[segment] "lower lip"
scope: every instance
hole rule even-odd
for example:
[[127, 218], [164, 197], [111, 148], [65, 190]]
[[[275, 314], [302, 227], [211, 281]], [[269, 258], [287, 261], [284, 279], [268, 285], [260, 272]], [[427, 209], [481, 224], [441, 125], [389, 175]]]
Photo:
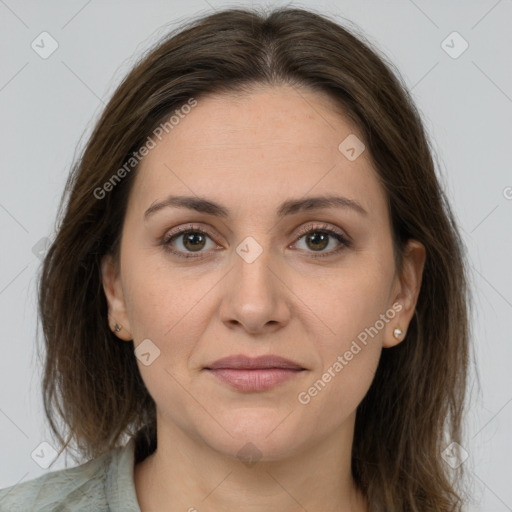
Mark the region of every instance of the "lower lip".
[[292, 379], [304, 370], [299, 370], [275, 368], [263, 369], [223, 369], [209, 369], [208, 371], [220, 380], [228, 384], [239, 391], [248, 392], [253, 392], [264, 391], [273, 388], [279, 384]]

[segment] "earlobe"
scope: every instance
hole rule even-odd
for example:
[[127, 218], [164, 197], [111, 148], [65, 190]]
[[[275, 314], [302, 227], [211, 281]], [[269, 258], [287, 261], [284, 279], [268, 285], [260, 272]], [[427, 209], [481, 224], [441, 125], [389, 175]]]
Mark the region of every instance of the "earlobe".
[[394, 337], [398, 340], [402, 340], [402, 338], [404, 335], [403, 330], [400, 328], [398, 327], [394, 329], [393, 333]]
[[390, 328], [391, 332], [386, 332], [384, 337], [383, 346], [387, 348], [392, 347], [406, 340], [407, 329], [414, 314], [417, 301], [421, 287], [424, 266], [426, 258], [426, 251], [424, 246], [417, 240], [410, 239], [404, 249], [402, 273], [398, 276], [397, 283], [398, 290], [395, 294], [393, 302], [401, 304], [401, 309], [394, 319], [388, 324]]
[[404, 341], [407, 333], [405, 329], [400, 325], [402, 325], [400, 320], [396, 320], [391, 322], [390, 323], [392, 331], [392, 336], [386, 332], [384, 337], [383, 344], [383, 348], [389, 348], [395, 346]]
[[102, 283], [106, 298], [108, 307], [109, 328], [122, 340], [128, 341], [133, 339], [128, 318], [126, 311], [126, 306], [121, 285], [121, 278], [118, 266], [114, 261], [112, 255], [108, 254], [103, 257], [101, 263]]

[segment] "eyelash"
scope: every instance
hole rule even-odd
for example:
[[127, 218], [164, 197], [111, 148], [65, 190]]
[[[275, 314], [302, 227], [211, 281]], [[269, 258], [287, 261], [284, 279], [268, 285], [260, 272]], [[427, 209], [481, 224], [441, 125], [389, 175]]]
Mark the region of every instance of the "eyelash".
[[[307, 234], [314, 233], [320, 233], [328, 235], [334, 238], [341, 243], [339, 247], [325, 253], [313, 254], [312, 252], [311, 257], [315, 258], [332, 256], [347, 248], [351, 247], [351, 242], [341, 233], [332, 229], [326, 223], [318, 226], [308, 226], [300, 230], [294, 243], [296, 243]], [[171, 242], [184, 234], [193, 233], [197, 233], [208, 236], [211, 239], [213, 239], [209, 232], [192, 225], [178, 228], [172, 233], [163, 237], [160, 243], [166, 252], [185, 258], [198, 258], [203, 257], [200, 252], [196, 253], [185, 253], [172, 249]]]

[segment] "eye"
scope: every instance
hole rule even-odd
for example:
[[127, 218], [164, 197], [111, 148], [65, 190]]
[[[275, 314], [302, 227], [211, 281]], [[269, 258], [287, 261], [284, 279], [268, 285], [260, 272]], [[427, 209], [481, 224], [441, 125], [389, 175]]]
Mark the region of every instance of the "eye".
[[[324, 224], [319, 226], [307, 226], [299, 231], [299, 237], [296, 243], [303, 239], [306, 246], [306, 251], [320, 253], [318, 254], [312, 254], [311, 257], [326, 257], [336, 254], [345, 248], [351, 246], [351, 242], [340, 232], [331, 228], [328, 225]], [[337, 244], [335, 248], [328, 251], [324, 251], [325, 248], [329, 246], [332, 239], [336, 240]], [[312, 251], [308, 251], [308, 249], [312, 249]]]
[[[161, 243], [166, 251], [181, 257], [191, 258], [196, 257], [202, 257], [202, 249], [207, 246], [207, 239], [213, 242], [208, 232], [193, 226], [186, 226], [178, 228], [167, 236], [165, 236]], [[178, 248], [174, 245], [172, 245], [177, 241]]]
[[[208, 251], [208, 239], [215, 247], [209, 247], [210, 251], [220, 247], [214, 243], [210, 234], [206, 231], [198, 227], [192, 225], [188, 225], [176, 229], [162, 239], [160, 243], [166, 251], [179, 257], [192, 258], [204, 257], [203, 253]], [[311, 254], [312, 257], [326, 257], [336, 254], [345, 248], [351, 246], [351, 242], [344, 236], [342, 232], [335, 230], [328, 225], [323, 224], [316, 226], [307, 226], [301, 229], [297, 239], [292, 246], [294, 246], [303, 239], [306, 245], [305, 251], [319, 254]], [[338, 245], [333, 249], [326, 251], [324, 249], [329, 246], [333, 238]], [[203, 251], [206, 247], [207, 251]]]

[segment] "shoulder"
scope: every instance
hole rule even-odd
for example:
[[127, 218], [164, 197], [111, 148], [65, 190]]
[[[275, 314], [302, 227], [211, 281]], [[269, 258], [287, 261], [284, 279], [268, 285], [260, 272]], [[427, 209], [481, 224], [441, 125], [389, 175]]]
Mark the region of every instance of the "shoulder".
[[0, 490], [0, 512], [55, 512], [65, 510], [69, 512], [88, 511], [107, 512], [114, 509], [110, 507], [109, 498], [111, 493], [120, 494], [119, 483], [119, 478], [122, 472], [125, 476], [123, 481], [125, 486], [134, 485], [130, 477], [133, 473], [133, 467], [129, 466], [131, 460], [133, 464], [133, 448], [130, 443], [126, 446], [114, 449], [95, 459], [78, 466], [59, 470], [48, 473], [29, 481], [19, 483], [10, 487]]

